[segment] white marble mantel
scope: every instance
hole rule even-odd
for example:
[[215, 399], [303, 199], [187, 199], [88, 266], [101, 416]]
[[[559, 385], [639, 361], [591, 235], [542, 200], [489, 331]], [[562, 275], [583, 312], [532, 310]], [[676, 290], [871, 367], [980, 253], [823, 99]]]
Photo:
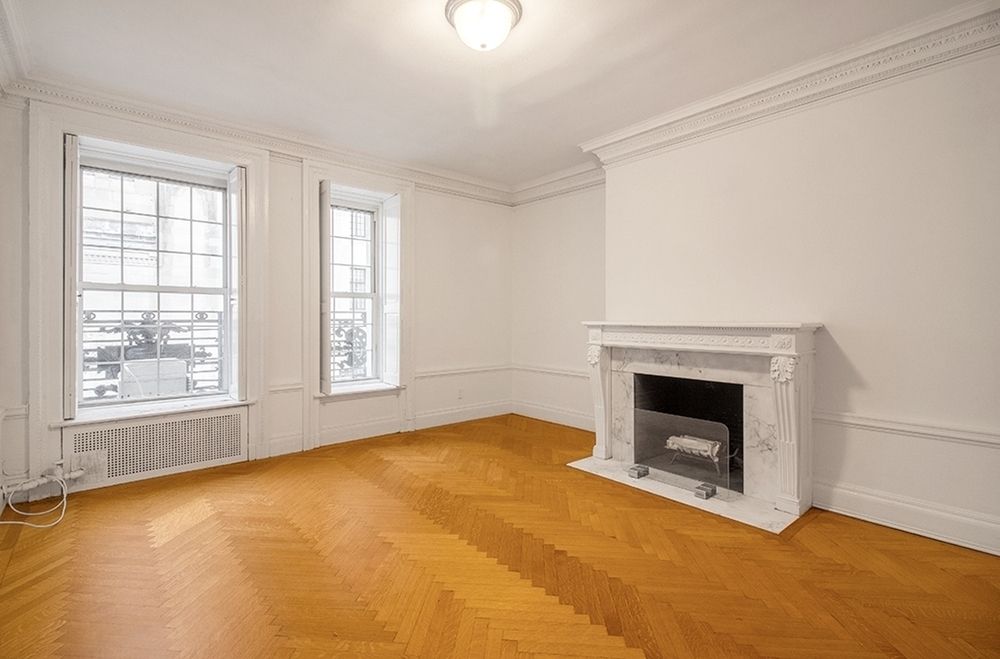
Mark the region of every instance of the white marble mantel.
[[691, 353], [717, 355], [713, 359], [724, 368], [729, 355], [735, 361], [750, 356], [769, 358], [769, 362], [756, 360], [769, 376], [774, 395], [773, 415], [777, 437], [777, 481], [773, 504], [776, 509], [797, 516], [808, 510], [812, 501], [811, 462], [811, 425], [814, 334], [823, 325], [816, 323], [705, 323], [701, 322], [639, 323], [590, 321], [582, 323], [588, 328], [587, 360], [589, 364], [595, 409], [596, 440], [593, 455], [600, 460], [612, 460], [612, 412], [612, 349], [648, 350], [682, 354]]

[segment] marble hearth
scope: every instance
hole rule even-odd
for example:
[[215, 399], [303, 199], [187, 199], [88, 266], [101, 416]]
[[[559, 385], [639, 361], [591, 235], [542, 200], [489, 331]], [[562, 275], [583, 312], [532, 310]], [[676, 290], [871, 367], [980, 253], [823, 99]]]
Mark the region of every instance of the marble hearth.
[[[780, 531], [811, 506], [811, 433], [813, 336], [822, 325], [798, 323], [744, 324], [633, 324], [606, 322], [587, 322], [589, 343], [587, 353], [595, 405], [596, 442], [593, 457], [574, 463], [574, 467], [775, 532]], [[690, 491], [648, 479], [629, 479], [625, 473], [635, 461], [634, 440], [635, 374], [655, 375], [743, 385], [743, 494], [717, 500], [699, 501]]]

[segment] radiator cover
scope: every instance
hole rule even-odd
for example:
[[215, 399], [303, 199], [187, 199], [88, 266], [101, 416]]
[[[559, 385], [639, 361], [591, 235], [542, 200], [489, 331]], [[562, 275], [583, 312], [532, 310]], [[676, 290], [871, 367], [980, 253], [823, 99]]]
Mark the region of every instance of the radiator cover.
[[166, 415], [148, 418], [107, 422], [67, 427], [62, 430], [63, 455], [71, 469], [83, 468], [86, 472], [73, 489], [86, 489], [247, 460], [247, 407], [238, 407], [219, 410]]

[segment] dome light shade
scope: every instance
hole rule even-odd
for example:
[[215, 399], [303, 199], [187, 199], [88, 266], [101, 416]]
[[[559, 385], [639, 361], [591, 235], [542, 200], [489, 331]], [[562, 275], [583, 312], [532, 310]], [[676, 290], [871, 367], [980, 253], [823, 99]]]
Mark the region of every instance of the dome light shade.
[[445, 9], [446, 18], [455, 28], [461, 40], [473, 50], [485, 51], [492, 50], [502, 44], [521, 17], [521, 6], [518, 0], [448, 0]]

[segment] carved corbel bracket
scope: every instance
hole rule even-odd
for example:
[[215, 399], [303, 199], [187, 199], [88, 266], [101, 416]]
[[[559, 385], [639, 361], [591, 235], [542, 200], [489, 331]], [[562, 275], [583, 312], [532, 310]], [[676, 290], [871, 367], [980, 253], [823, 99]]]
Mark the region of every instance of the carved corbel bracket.
[[770, 362], [770, 376], [775, 382], [782, 383], [789, 382], [793, 379], [795, 370], [798, 363], [798, 357], [794, 356], [773, 356]]

